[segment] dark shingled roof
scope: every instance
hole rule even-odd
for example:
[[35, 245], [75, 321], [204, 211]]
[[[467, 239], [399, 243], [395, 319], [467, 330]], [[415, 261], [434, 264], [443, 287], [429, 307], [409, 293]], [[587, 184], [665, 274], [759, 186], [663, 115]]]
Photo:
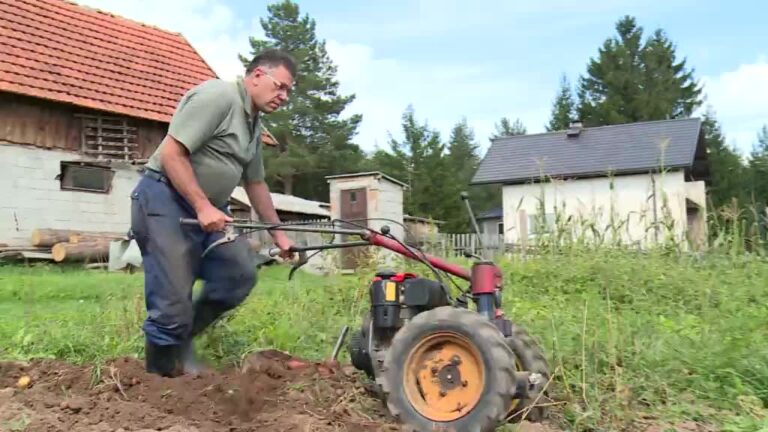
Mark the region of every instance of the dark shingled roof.
[[477, 220], [492, 219], [502, 218], [503, 216], [503, 208], [498, 207], [500, 208], [495, 208], [484, 212], [480, 214], [476, 217]]
[[605, 126], [582, 129], [578, 136], [568, 136], [567, 131], [505, 137], [493, 140], [473, 179], [472, 184], [500, 183], [513, 184], [539, 180], [542, 176], [579, 178], [584, 177], [604, 176], [610, 173], [616, 175], [647, 172], [665, 168], [692, 168], [695, 162], [704, 157], [701, 120], [697, 118], [686, 118]]

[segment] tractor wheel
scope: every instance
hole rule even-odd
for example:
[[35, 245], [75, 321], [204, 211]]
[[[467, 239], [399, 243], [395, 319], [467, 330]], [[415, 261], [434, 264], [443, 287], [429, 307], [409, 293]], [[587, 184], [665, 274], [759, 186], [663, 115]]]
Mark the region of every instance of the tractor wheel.
[[[541, 387], [545, 386], [550, 378], [550, 369], [541, 348], [524, 328], [516, 324], [512, 324], [512, 335], [506, 338], [506, 342], [515, 354], [517, 372], [530, 372], [539, 374], [540, 383]], [[545, 419], [547, 412], [546, 407], [541, 405], [550, 402], [547, 396], [547, 390], [539, 398], [535, 393], [522, 400], [514, 400], [508, 415], [509, 421], [515, 423], [525, 420], [532, 422], [538, 422]]]
[[373, 379], [374, 375], [373, 367], [371, 358], [368, 352], [368, 348], [367, 339], [362, 330], [357, 330], [351, 333], [348, 347], [348, 351], [352, 364], [355, 368], [364, 372], [368, 378]]
[[405, 431], [427, 431], [442, 430], [476, 432], [490, 432], [504, 422], [515, 391], [514, 355], [499, 330], [486, 318], [473, 311], [448, 306], [436, 308], [419, 314], [396, 334], [386, 355], [381, 382], [389, 411], [402, 425]]

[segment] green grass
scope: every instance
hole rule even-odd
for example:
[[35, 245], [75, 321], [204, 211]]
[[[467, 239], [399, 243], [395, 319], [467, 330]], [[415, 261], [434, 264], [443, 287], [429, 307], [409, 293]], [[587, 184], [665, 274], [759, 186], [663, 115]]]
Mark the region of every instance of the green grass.
[[[768, 431], [768, 263], [753, 256], [682, 257], [676, 254], [592, 251], [572, 252], [554, 253], [531, 259], [503, 260], [506, 311], [513, 320], [526, 326], [544, 347], [556, 376], [553, 386], [557, 398], [565, 403], [556, 411], [561, 421], [575, 431], [614, 430], [643, 417], [660, 418], [670, 421], [698, 421], [721, 426], [724, 431]], [[0, 358], [54, 357], [76, 362], [89, 362], [122, 355], [142, 355], [143, 341], [140, 328], [143, 317], [142, 275], [112, 274], [51, 266], [28, 268], [0, 266]], [[313, 359], [328, 356], [343, 324], [357, 325], [361, 311], [366, 307], [366, 286], [371, 275], [323, 278], [300, 272], [292, 283], [287, 280], [287, 268], [271, 267], [261, 271], [258, 285], [244, 305], [200, 340], [200, 347], [220, 363], [236, 361], [250, 351], [273, 347]]]

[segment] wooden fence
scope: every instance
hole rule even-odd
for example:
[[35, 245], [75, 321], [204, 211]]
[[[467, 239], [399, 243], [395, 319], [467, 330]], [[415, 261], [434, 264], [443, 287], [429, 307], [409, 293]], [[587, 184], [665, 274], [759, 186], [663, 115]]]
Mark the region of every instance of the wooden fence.
[[473, 233], [453, 234], [442, 233], [422, 238], [418, 245], [423, 250], [428, 251], [432, 254], [447, 258], [464, 256], [465, 251], [469, 252], [487, 259], [494, 259], [505, 252], [505, 247], [503, 235], [485, 234], [478, 235]]

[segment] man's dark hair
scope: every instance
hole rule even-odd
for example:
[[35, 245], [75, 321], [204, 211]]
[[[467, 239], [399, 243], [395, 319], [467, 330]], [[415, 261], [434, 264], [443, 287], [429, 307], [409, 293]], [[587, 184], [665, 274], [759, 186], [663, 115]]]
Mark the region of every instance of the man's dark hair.
[[275, 67], [284, 66], [296, 80], [297, 75], [297, 68], [296, 63], [292, 56], [285, 52], [275, 49], [266, 49], [255, 56], [248, 65], [246, 69], [246, 74], [250, 74], [254, 69], [261, 66]]

